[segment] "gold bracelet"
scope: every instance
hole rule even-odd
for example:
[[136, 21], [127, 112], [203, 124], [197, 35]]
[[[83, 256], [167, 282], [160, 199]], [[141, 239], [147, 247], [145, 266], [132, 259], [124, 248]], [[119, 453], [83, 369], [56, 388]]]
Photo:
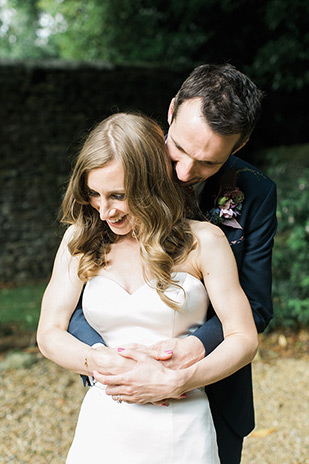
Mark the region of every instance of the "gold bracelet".
[[88, 364], [88, 356], [89, 352], [94, 348], [90, 347], [87, 352], [84, 360], [84, 364], [87, 368], [89, 367]]

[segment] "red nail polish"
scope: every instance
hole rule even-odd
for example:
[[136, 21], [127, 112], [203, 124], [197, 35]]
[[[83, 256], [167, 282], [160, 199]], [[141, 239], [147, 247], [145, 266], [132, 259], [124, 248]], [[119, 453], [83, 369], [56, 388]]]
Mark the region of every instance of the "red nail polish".
[[182, 398], [186, 398], [187, 395], [185, 394], [183, 394], [179, 397]]
[[166, 350], [165, 353], [169, 354], [173, 354], [173, 350]]
[[167, 406], [167, 404], [166, 403], [162, 403], [162, 406]]
[[122, 348], [117, 348], [117, 351], [120, 352], [124, 351], [126, 349]]

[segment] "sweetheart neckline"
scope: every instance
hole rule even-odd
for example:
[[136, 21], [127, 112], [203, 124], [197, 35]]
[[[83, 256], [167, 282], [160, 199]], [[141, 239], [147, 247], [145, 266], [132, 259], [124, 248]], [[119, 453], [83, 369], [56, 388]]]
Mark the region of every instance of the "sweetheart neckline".
[[[126, 290], [122, 285], [113, 279], [110, 278], [99, 274], [94, 276], [89, 280], [93, 280], [95, 278], [99, 277], [114, 283], [116, 285], [121, 289], [129, 296], [133, 296], [140, 291], [146, 286], [149, 288], [152, 288], [146, 282], [135, 290], [135, 291], [131, 293]], [[206, 289], [206, 288], [202, 281], [200, 280], [192, 274], [188, 272], [184, 271], [176, 271], [172, 273], [172, 278], [173, 278], [179, 274], [184, 274], [187, 276], [189, 276], [198, 282]], [[150, 283], [155, 280], [153, 279], [155, 278], [149, 280]]]

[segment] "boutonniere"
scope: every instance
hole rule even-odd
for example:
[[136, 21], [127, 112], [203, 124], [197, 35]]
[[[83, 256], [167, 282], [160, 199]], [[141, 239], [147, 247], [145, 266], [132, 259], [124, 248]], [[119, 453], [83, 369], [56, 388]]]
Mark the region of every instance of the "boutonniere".
[[231, 168], [221, 176], [218, 190], [212, 208], [208, 210], [207, 219], [211, 222], [216, 225], [222, 224], [233, 228], [242, 229], [242, 227], [238, 222], [236, 218], [241, 215], [242, 204], [245, 197], [243, 192], [236, 186], [238, 174], [244, 170], [238, 170]]
[[231, 168], [221, 176], [217, 192], [214, 194], [213, 207], [209, 209], [205, 216], [207, 220], [217, 225], [222, 224], [233, 228], [242, 229], [242, 227], [238, 222], [236, 218], [241, 215], [242, 206], [245, 196], [236, 184], [238, 175], [244, 172], [249, 172], [259, 178], [265, 178], [264, 174], [257, 170], [246, 167], [238, 170]]
[[241, 213], [242, 205], [244, 198], [244, 193], [237, 187], [232, 188], [225, 188], [220, 194], [217, 198], [215, 206], [210, 210], [210, 221], [217, 225], [221, 224], [235, 228], [242, 229], [241, 225], [240, 225], [236, 219]]

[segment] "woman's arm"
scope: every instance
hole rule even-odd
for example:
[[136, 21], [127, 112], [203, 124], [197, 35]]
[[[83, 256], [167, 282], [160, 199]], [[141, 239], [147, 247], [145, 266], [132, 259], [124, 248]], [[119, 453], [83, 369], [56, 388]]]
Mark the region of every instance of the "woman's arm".
[[197, 270], [200, 271], [214, 309], [222, 324], [224, 340], [212, 353], [192, 366], [181, 371], [185, 377], [184, 384], [185, 391], [212, 383], [227, 377], [252, 361], [258, 348], [258, 339], [257, 332], [249, 302], [240, 285], [235, 259], [224, 233], [218, 228], [210, 224], [195, 223], [195, 232], [199, 243], [195, 258]]
[[84, 375], [91, 375], [92, 370], [98, 370], [103, 369], [109, 371], [112, 366], [115, 373], [115, 366], [119, 365], [123, 370], [127, 370], [136, 363], [131, 360], [125, 360], [119, 356], [117, 351], [109, 348], [101, 347], [95, 349], [84, 343], [68, 333], [67, 330], [71, 316], [75, 308], [82, 290], [83, 283], [79, 278], [77, 273], [78, 269], [78, 258], [72, 257], [68, 249], [68, 244], [74, 232], [74, 227], [70, 227], [66, 232], [61, 243], [56, 256], [51, 278], [43, 296], [40, 319], [37, 334], [37, 340], [39, 348], [44, 356], [61, 366]]
[[[233, 251], [240, 257], [239, 264], [239, 274], [241, 285], [249, 301], [257, 329], [259, 333], [263, 332], [269, 323], [273, 316], [271, 292], [272, 280], [271, 270], [273, 241], [277, 226], [276, 213], [276, 185], [268, 179], [251, 175], [247, 180], [251, 190], [249, 190], [248, 185], [242, 185], [241, 190], [249, 193], [244, 195], [250, 197], [245, 200], [241, 216], [244, 220], [243, 229], [245, 238], [242, 251], [237, 253], [237, 245], [234, 245], [227, 228], [225, 232], [229, 239]], [[204, 345], [206, 356], [223, 340], [221, 323], [215, 314], [211, 319], [207, 320], [193, 335]], [[250, 191], [255, 192], [254, 196], [250, 195]]]

